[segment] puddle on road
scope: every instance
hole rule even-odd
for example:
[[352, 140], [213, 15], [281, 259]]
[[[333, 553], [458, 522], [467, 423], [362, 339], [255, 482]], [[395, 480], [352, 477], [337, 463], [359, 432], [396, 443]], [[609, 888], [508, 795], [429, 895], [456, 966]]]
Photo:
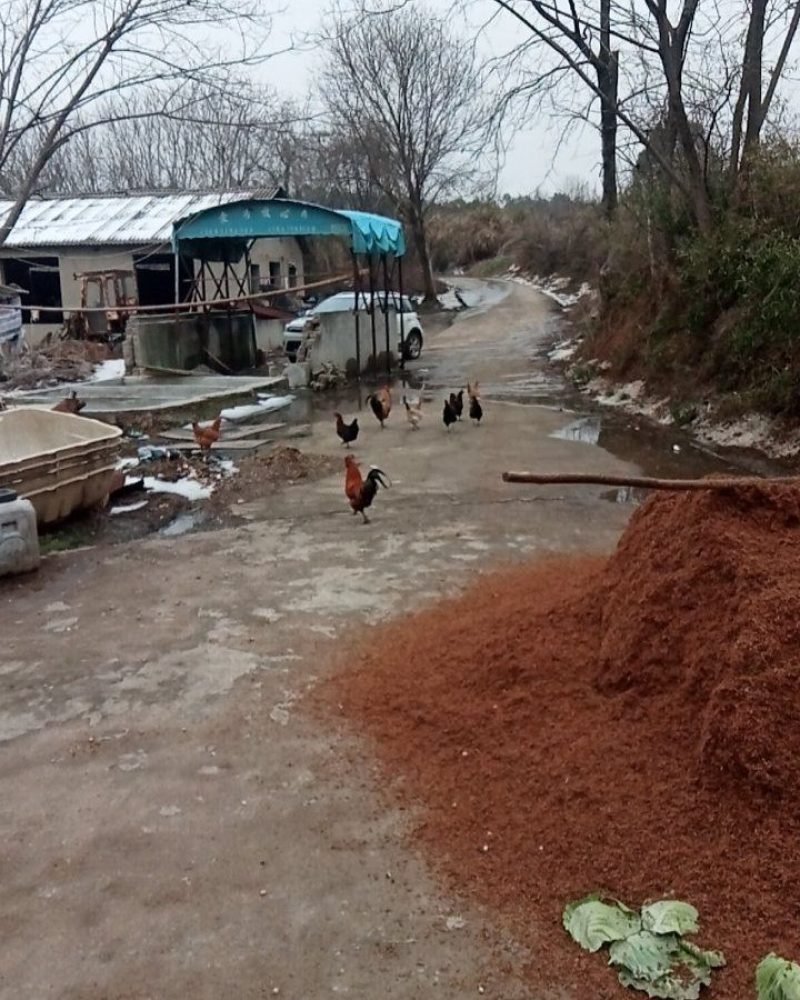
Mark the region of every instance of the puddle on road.
[[174, 538], [188, 533], [202, 524], [203, 518], [199, 512], [189, 512], [180, 514], [158, 531], [159, 536]]
[[577, 441], [592, 445], [598, 445], [603, 421], [598, 417], [583, 417], [569, 423], [564, 427], [551, 433], [549, 437], [570, 441]]

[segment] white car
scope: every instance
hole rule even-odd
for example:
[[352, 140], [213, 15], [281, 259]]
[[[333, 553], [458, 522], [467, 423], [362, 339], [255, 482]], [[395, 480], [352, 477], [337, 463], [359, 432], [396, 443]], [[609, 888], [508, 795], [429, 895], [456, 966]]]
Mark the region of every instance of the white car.
[[[355, 292], [341, 292], [328, 297], [287, 324], [284, 333], [284, 350], [290, 361], [295, 361], [298, 350], [302, 341], [303, 332], [308, 318], [336, 312], [354, 312], [355, 300]], [[423, 344], [423, 332], [419, 318], [411, 301], [407, 296], [402, 296], [402, 303], [405, 358], [413, 361], [420, 356]], [[401, 338], [400, 317], [397, 307], [401, 300], [399, 293], [389, 292], [389, 315], [393, 318], [398, 356], [401, 352]], [[375, 291], [376, 329], [380, 338], [384, 335], [383, 316], [380, 310], [384, 295], [383, 291]], [[360, 312], [369, 314], [370, 298], [369, 293], [362, 292], [360, 298]]]

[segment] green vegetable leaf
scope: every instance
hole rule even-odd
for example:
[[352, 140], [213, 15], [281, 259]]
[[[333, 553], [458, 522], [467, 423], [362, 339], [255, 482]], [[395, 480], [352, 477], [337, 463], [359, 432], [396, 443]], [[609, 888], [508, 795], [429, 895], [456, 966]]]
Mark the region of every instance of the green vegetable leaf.
[[680, 935], [696, 933], [698, 929], [698, 911], [690, 904], [675, 900], [662, 900], [643, 907], [641, 913], [643, 928], [657, 934], [674, 933]]
[[680, 940], [676, 934], [656, 935], [649, 931], [643, 930], [622, 940], [615, 941], [610, 948], [609, 964], [624, 967], [633, 977], [651, 982], [670, 973], [673, 966], [674, 957], [678, 951]]
[[685, 964], [691, 968], [704, 968], [713, 969], [720, 968], [726, 965], [726, 959], [722, 952], [710, 950], [703, 950], [691, 942], [682, 939], [680, 947], [683, 953], [681, 959]]
[[575, 941], [588, 951], [595, 952], [607, 943], [619, 941], [640, 930], [641, 922], [639, 915], [619, 902], [606, 903], [596, 894], [569, 904], [565, 907], [562, 919], [565, 928]]
[[675, 976], [668, 975], [653, 981], [633, 977], [630, 973], [623, 969], [619, 974], [619, 980], [623, 986], [642, 991], [652, 998], [660, 998], [660, 1000], [699, 1000], [701, 985], [698, 981], [685, 983]]
[[759, 964], [756, 971], [756, 984], [758, 1000], [800, 1000], [800, 966], [779, 957], [774, 954], [769, 954]]

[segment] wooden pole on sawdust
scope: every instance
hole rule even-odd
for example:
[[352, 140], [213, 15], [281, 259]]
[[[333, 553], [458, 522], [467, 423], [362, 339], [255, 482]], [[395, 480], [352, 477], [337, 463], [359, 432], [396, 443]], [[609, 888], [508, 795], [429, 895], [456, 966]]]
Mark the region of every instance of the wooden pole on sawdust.
[[757, 485], [784, 484], [800, 485], [800, 476], [765, 478], [751, 476], [697, 479], [666, 479], [647, 477], [582, 474], [540, 474], [525, 472], [508, 471], [502, 474], [503, 481], [512, 483], [551, 484], [590, 484], [617, 487], [631, 487], [672, 491], [715, 490]]

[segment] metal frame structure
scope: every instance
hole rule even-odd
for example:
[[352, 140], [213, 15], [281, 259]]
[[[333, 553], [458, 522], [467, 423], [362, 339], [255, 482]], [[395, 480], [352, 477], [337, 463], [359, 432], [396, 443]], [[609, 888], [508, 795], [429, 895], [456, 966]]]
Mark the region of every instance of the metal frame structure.
[[[284, 236], [304, 237], [331, 236], [345, 239], [349, 244], [353, 269], [355, 347], [357, 369], [361, 373], [360, 307], [366, 291], [361, 284], [364, 270], [369, 274], [369, 305], [373, 359], [377, 364], [378, 352], [375, 306], [376, 295], [384, 320], [386, 370], [390, 373], [392, 355], [389, 310], [395, 292], [390, 286], [389, 258], [392, 258], [391, 279], [397, 267], [400, 299], [394, 303], [400, 319], [400, 366], [405, 362], [405, 325], [403, 309], [402, 263], [406, 248], [402, 224], [396, 220], [361, 212], [331, 209], [306, 203], [277, 198], [264, 200], [249, 198], [206, 209], [174, 223], [172, 237], [176, 278], [175, 291], [176, 305], [180, 296], [178, 276], [182, 257], [192, 261], [192, 279], [187, 300], [205, 304], [199, 308], [209, 311], [208, 283], [213, 284], [212, 300], [217, 297], [231, 315], [230, 279], [232, 275], [242, 296], [249, 295], [250, 252], [256, 239]], [[240, 277], [234, 266], [244, 259], [244, 277]], [[383, 272], [383, 295], [375, 286]], [[217, 277], [212, 266], [222, 264], [221, 275]], [[199, 260], [199, 273], [194, 265]]]

